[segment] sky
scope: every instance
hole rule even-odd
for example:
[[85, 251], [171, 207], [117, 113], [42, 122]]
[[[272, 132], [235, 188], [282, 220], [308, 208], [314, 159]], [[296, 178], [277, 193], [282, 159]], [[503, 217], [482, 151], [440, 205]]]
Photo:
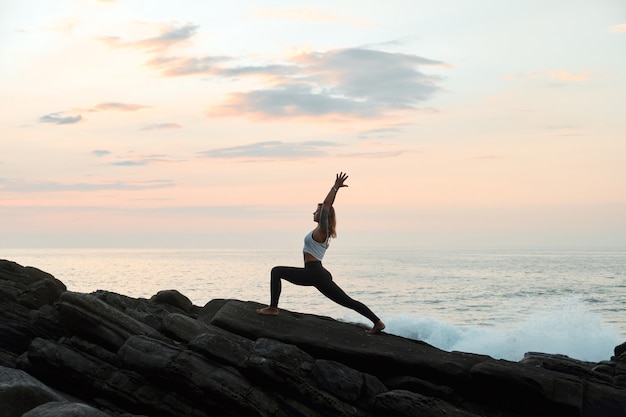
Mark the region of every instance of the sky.
[[509, 0], [269, 1], [55, 0], [0, 0], [0, 247], [195, 247], [261, 249], [300, 247], [303, 235], [314, 227], [312, 212], [334, 184], [336, 172], [348, 172], [348, 187], [340, 189], [335, 204], [338, 224], [336, 245], [346, 247], [626, 248], [626, 3], [622, 0]]

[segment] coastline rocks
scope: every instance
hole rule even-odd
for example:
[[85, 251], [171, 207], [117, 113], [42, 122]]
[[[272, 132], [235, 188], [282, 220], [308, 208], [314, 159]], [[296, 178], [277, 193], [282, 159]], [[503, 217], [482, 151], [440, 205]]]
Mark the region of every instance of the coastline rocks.
[[67, 291], [62, 282], [42, 271], [0, 259], [0, 415], [4, 417], [91, 416], [95, 417], [170, 416], [273, 416], [359, 416], [382, 417], [395, 416], [520, 417], [546, 415], [600, 417], [626, 416], [626, 353], [618, 345], [615, 356], [599, 363], [583, 362], [560, 355], [530, 352], [519, 362], [497, 360], [485, 355], [443, 351], [422, 342], [386, 334], [368, 335], [362, 327], [324, 317], [282, 310], [278, 317], [256, 315], [257, 302], [233, 300], [212, 300], [203, 307], [197, 307], [176, 290], [161, 291], [149, 299], [139, 299], [104, 291], [85, 294]]
[[44, 404], [37, 407], [22, 415], [22, 417], [55, 417], [59, 416], [70, 417], [108, 417], [108, 414], [87, 405], [78, 403], [50, 402], [45, 404]]
[[0, 403], [2, 406], [1, 414], [9, 416], [20, 416], [24, 413], [42, 404], [58, 401], [64, 401], [62, 397], [40, 381], [21, 370], [3, 367], [0, 367]]

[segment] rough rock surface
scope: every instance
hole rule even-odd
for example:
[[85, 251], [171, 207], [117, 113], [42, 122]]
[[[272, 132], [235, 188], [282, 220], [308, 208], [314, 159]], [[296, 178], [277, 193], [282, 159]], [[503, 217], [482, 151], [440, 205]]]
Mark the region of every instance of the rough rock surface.
[[421, 342], [387, 334], [368, 336], [360, 326], [314, 315], [282, 311], [278, 317], [259, 316], [254, 312], [261, 304], [236, 300], [213, 300], [203, 307], [194, 306], [184, 295], [174, 290], [161, 291], [149, 299], [137, 299], [105, 291], [85, 294], [67, 291], [62, 282], [42, 271], [0, 259], [0, 417], [77, 416], [276, 416], [385, 416], [521, 417], [548, 416], [626, 417], [626, 353], [623, 345], [616, 347], [615, 356], [599, 363], [582, 362], [560, 355], [529, 353], [519, 362], [499, 360], [483, 355], [443, 351]]

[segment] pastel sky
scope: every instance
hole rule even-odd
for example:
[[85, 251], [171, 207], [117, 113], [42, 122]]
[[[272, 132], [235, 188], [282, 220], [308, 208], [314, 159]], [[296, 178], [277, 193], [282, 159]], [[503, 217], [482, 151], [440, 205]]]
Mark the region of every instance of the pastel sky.
[[336, 172], [348, 172], [349, 178], [336, 200], [339, 236], [335, 245], [384, 247], [626, 247], [626, 3], [622, 0], [485, 0], [293, 1], [29, 0], [1, 0], [0, 9], [0, 247], [189, 246], [251, 248], [295, 247], [313, 224], [311, 214], [333, 184]]

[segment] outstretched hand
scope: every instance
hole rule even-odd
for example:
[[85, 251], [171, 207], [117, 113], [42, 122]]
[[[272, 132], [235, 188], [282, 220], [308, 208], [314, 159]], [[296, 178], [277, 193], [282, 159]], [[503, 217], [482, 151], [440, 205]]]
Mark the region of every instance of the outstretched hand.
[[343, 183], [347, 180], [348, 176], [346, 173], [340, 172], [342, 173], [340, 173], [336, 175], [335, 188], [339, 189], [339, 188], [343, 187], [347, 187], [349, 186]]

